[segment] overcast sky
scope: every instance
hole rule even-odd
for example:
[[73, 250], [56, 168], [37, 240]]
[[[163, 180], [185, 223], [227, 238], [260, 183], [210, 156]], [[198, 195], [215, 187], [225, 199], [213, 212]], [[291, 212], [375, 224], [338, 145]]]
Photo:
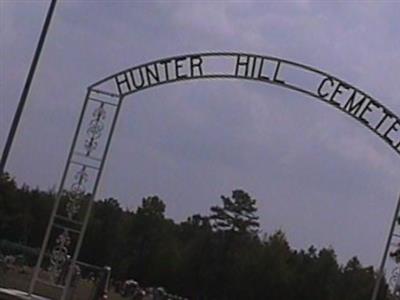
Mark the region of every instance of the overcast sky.
[[[334, 246], [342, 263], [357, 254], [364, 264], [378, 265], [400, 189], [400, 157], [377, 136], [341, 112], [301, 94], [270, 85], [240, 81], [219, 80], [215, 81], [193, 81], [153, 88], [130, 96], [125, 101], [102, 179], [99, 197], [115, 196], [126, 208], [135, 209], [142, 197], [157, 194], [166, 201], [168, 216], [180, 221], [195, 213], [208, 214], [210, 206], [220, 204], [220, 194], [229, 195], [233, 189], [242, 188], [257, 199], [263, 232], [270, 233], [280, 228], [285, 231], [292, 246], [300, 248]], [[186, 53], [210, 51], [240, 51], [281, 57], [316, 67], [353, 84], [371, 95], [400, 115], [400, 2], [356, 2], [300, 1], [296, 2], [134, 1], [65, 1], [59, 1], [7, 167], [18, 182], [47, 189], [58, 185], [87, 86], [113, 73], [154, 59]], [[1, 0], [0, 5], [0, 144], [3, 148], [48, 6], [48, 1], [15, 1]]]

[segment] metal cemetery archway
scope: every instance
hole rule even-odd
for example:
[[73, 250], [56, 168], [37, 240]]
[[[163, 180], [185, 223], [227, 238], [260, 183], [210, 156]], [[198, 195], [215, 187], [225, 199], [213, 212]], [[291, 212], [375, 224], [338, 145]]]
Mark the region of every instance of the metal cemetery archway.
[[[73, 266], [77, 260], [93, 203], [119, 113], [125, 96], [159, 85], [188, 80], [225, 78], [251, 80], [276, 85], [309, 95], [347, 114], [373, 132], [400, 155], [400, 119], [389, 109], [372, 97], [351, 85], [331, 75], [308, 66], [275, 57], [264, 56], [242, 53], [202, 53], [169, 57], [130, 68], [110, 76], [92, 85], [88, 89], [66, 164], [42, 247], [30, 286], [29, 294], [33, 293], [38, 282], [62, 288], [62, 299], [66, 298], [72, 275]], [[376, 298], [386, 260], [393, 240], [400, 237], [396, 233], [396, 227], [400, 227], [396, 220], [399, 215], [399, 205], [398, 203], [391, 227], [373, 297]], [[63, 266], [69, 266], [70, 270], [64, 282], [57, 281]], [[48, 262], [44, 260], [47, 252], [49, 257]], [[44, 268], [49, 272], [40, 272]]]

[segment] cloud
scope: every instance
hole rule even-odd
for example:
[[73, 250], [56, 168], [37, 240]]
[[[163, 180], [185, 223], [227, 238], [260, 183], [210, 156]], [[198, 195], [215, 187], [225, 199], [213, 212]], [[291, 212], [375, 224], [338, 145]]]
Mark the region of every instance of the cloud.
[[[179, 220], [195, 212], [208, 213], [208, 209], [219, 201], [219, 196], [239, 187], [246, 189], [258, 200], [263, 229], [269, 233], [279, 227], [285, 228], [294, 247], [306, 247], [312, 243], [322, 246], [334, 245], [343, 261], [358, 253], [365, 263], [377, 263], [387, 231], [397, 195], [400, 165], [397, 155], [378, 138], [343, 114], [302, 95], [272, 86], [240, 81], [194, 81], [150, 89], [126, 99], [103, 178], [99, 196], [117, 196], [128, 207], [139, 205], [141, 197], [157, 193], [166, 200], [169, 214]], [[57, 185], [87, 85], [122, 69], [155, 59], [177, 54], [217, 50], [222, 51], [236, 50], [277, 56], [311, 65], [330, 72], [370, 93], [400, 114], [399, 87], [397, 80], [400, 76], [399, 23], [395, 12], [399, 4], [360, 4], [297, 2], [293, 4], [249, 2], [243, 3], [210, 2], [194, 3], [136, 2], [102, 3], [65, 1], [58, 4], [55, 16], [7, 169], [21, 182], [44, 188]], [[38, 3], [2, 1], [0, 60], [1, 96], [0, 142], [4, 142], [47, 5], [44, 1]]]

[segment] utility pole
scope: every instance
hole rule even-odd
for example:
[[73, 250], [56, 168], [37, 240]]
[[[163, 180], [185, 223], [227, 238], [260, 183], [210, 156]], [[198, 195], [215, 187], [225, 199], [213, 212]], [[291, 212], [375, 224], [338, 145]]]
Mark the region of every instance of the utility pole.
[[4, 174], [5, 167], [7, 160], [17, 129], [23, 110], [30, 88], [33, 78], [39, 59], [44, 43], [55, 7], [56, 3], [56, 0], [51, 0], [51, 2], [47, 14], [40, 36], [34, 55], [27, 78], [26, 79], [25, 83], [16, 112], [13, 119], [10, 129], [0, 161], [0, 175]]

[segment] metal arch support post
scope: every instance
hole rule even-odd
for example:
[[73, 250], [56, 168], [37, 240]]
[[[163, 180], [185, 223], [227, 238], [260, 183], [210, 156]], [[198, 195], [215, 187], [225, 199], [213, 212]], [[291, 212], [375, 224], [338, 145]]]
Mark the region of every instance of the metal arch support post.
[[65, 182], [70, 164], [69, 163], [72, 157], [73, 151], [75, 147], [80, 130], [82, 125], [82, 121], [85, 113], [89, 98], [90, 90], [88, 90], [84, 102], [78, 122], [78, 124], [73, 137], [73, 141], [71, 145], [66, 163], [60, 184], [57, 194], [55, 202], [46, 231], [39, 256], [35, 267], [33, 276], [30, 283], [28, 294], [31, 295], [34, 291], [35, 285], [38, 279], [45, 252], [48, 244], [51, 232], [57, 211], [58, 210], [62, 194]]
[[76, 248], [74, 252], [67, 276], [65, 286], [62, 293], [61, 300], [67, 299], [69, 288], [70, 287], [75, 265], [82, 245], [83, 240], [87, 227], [91, 213], [92, 208], [95, 197], [97, 191], [101, 176], [105, 163], [114, 131], [122, 103], [123, 97], [120, 97], [118, 103], [112, 122], [110, 131], [107, 140], [104, 152], [101, 161], [100, 168], [98, 172], [91, 196], [90, 196], [88, 209], [86, 211], [82, 228], [78, 240]]
[[[89, 86], [83, 105], [75, 132], [49, 222], [29, 288], [29, 296], [33, 295], [37, 282], [61, 289], [61, 299], [66, 300], [69, 296], [69, 292], [76, 264], [88, 224], [93, 204], [100, 180], [122, 103], [123, 96], [115, 95], [108, 95], [101, 91], [93, 90]], [[49, 250], [49, 274], [51, 280], [40, 278], [40, 271], [45, 268], [44, 258]], [[54, 241], [50, 242], [54, 233], [57, 237]], [[102, 132], [106, 133], [101, 140]], [[88, 127], [82, 127], [87, 122]], [[61, 275], [61, 270], [67, 272]], [[105, 117], [110, 113], [110, 118]], [[83, 202], [87, 203], [82, 206]]]
[[397, 220], [398, 220], [400, 209], [400, 194], [399, 197], [395, 211], [389, 234], [380, 266], [374, 288], [371, 300], [377, 300], [378, 298], [379, 293], [383, 277], [384, 277], [384, 269], [388, 255], [394, 232]]

